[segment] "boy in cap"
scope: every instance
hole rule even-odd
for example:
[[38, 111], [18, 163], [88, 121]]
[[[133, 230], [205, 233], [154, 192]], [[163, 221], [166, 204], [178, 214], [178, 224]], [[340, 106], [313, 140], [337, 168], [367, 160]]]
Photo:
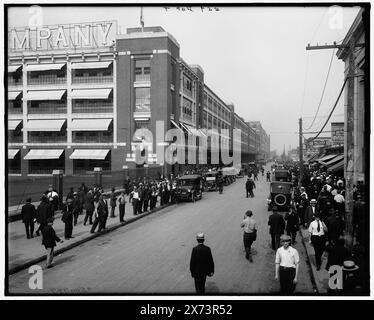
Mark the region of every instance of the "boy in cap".
[[56, 242], [63, 242], [56, 234], [54, 229], [52, 228], [54, 219], [52, 218], [48, 218], [47, 220], [47, 224], [42, 231], [42, 245], [44, 245], [46, 249], [47, 253], [47, 259], [46, 264], [47, 268], [53, 267], [52, 266], [53, 257], [54, 251], [54, 247], [56, 246]]
[[286, 295], [290, 295], [294, 292], [297, 282], [299, 267], [299, 255], [296, 249], [290, 246], [291, 237], [287, 235], [282, 235], [280, 240], [282, 245], [276, 252], [275, 265], [275, 280], [279, 279], [280, 283], [280, 293]]
[[213, 276], [214, 272], [214, 263], [211, 251], [211, 249], [203, 244], [205, 239], [204, 233], [198, 233], [196, 237], [198, 245], [193, 248], [190, 261], [190, 271], [193, 278], [194, 278], [195, 284], [196, 293], [201, 295], [205, 293], [205, 284], [207, 276]]

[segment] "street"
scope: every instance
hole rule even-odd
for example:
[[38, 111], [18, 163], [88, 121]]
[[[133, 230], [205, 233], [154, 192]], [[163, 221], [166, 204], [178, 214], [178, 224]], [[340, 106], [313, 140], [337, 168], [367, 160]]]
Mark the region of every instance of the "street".
[[[278, 295], [279, 283], [274, 280], [274, 265], [275, 253], [271, 248], [267, 223], [269, 214], [266, 203], [269, 187], [266, 177], [259, 176], [259, 181], [256, 181], [255, 198], [245, 198], [245, 184], [246, 178], [238, 179], [232, 185], [225, 187], [222, 196], [217, 192], [204, 192], [202, 200], [192, 203], [182, 203], [157, 212], [117, 230], [99, 237], [55, 257], [53, 269], [43, 269], [43, 290], [31, 290], [28, 285], [30, 276], [27, 269], [9, 277], [9, 292], [17, 294], [86, 293], [157, 294], [194, 294], [194, 283], [189, 271], [190, 250], [196, 245], [195, 234], [204, 231], [206, 239], [205, 244], [211, 247], [215, 264], [215, 274], [206, 282], [206, 294], [211, 295], [235, 294]], [[252, 210], [258, 225], [258, 236], [253, 245], [253, 264], [246, 260], [242, 239], [242, 231], [240, 224], [247, 209]], [[305, 250], [298, 234], [296, 247], [300, 255], [300, 265], [299, 282], [296, 288], [295, 294], [311, 295], [313, 291]]]

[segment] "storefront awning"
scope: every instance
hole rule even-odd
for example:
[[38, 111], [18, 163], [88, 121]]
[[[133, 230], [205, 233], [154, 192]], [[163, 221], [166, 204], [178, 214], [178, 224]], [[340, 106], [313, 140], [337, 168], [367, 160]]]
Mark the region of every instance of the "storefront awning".
[[45, 120], [29, 120], [24, 126], [23, 131], [60, 131], [66, 120], [64, 119], [47, 119]]
[[61, 70], [65, 65], [65, 63], [60, 63], [58, 64], [32, 64], [25, 66], [25, 71], [31, 72], [34, 71], [42, 71], [57, 70]]
[[24, 158], [24, 160], [34, 160], [53, 159], [59, 159], [64, 151], [64, 149], [33, 149], [28, 152], [28, 153]]
[[77, 90], [72, 90], [72, 92], [70, 96], [74, 99], [108, 99], [112, 91], [112, 89], [81, 89], [83, 90], [75, 89]]
[[344, 170], [344, 159], [341, 160], [332, 166], [331, 166], [326, 170], [329, 172], [335, 172], [339, 171]]
[[16, 129], [20, 124], [23, 121], [21, 120], [8, 120], [8, 130], [16, 130]]
[[8, 100], [15, 100], [19, 97], [22, 92], [23, 91], [9, 91], [8, 94]]
[[331, 155], [326, 155], [321, 158], [315, 160], [319, 162], [320, 161], [325, 162], [337, 156], [337, 154], [329, 154]]
[[337, 162], [343, 159], [344, 159], [344, 155], [342, 154], [339, 155], [326, 162], [324, 162], [324, 165], [327, 166], [331, 166], [335, 164]]
[[10, 160], [14, 159], [17, 154], [20, 150], [18, 149], [8, 149], [8, 160]]
[[96, 62], [78, 63], [73, 63], [71, 66], [72, 69], [99, 69], [108, 68], [112, 63], [112, 61], [99, 61], [101, 62]]
[[184, 135], [184, 132], [180, 126], [173, 120], [171, 119], [170, 121], [173, 126], [177, 129], [181, 130]]
[[23, 65], [8, 65], [8, 73], [17, 72], [22, 66]]
[[73, 131], [107, 131], [112, 121], [112, 119], [77, 119], [72, 121], [71, 125], [69, 128]]
[[188, 129], [193, 135], [201, 137], [202, 136], [199, 130], [195, 128], [194, 128], [191, 126], [185, 124], [185, 125]]
[[104, 160], [106, 157], [109, 151], [109, 149], [76, 149], [71, 155], [69, 158], [72, 159], [76, 159], [74, 160], [81, 159], [88, 160], [92, 159], [99, 160]]
[[189, 134], [193, 134], [192, 133], [189, 129], [188, 126], [183, 123], [180, 123], [181, 127]]
[[24, 99], [31, 101], [38, 100], [42, 101], [47, 100], [61, 100], [66, 91], [67, 90], [46, 90], [44, 91], [28, 91], [25, 98]]

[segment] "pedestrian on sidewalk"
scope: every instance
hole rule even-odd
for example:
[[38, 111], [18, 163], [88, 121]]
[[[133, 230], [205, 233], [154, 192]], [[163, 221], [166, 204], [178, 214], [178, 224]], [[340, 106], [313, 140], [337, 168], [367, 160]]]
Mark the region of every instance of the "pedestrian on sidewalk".
[[315, 219], [310, 225], [308, 230], [310, 234], [310, 244], [311, 242], [314, 248], [316, 263], [317, 271], [319, 271], [321, 267], [321, 259], [323, 254], [325, 250], [326, 237], [325, 236], [328, 230], [324, 222], [320, 221], [320, 217], [319, 213], [314, 214]]
[[47, 252], [46, 267], [50, 269], [53, 265], [52, 266], [54, 251], [54, 247], [56, 246], [56, 242], [64, 243], [63, 242], [56, 234], [54, 229], [53, 228], [53, 224], [54, 218], [48, 218], [47, 221], [47, 225], [43, 228], [42, 233], [42, 245], [44, 245]]
[[21, 212], [22, 222], [23, 222], [25, 226], [27, 239], [33, 238], [34, 228], [34, 220], [36, 217], [36, 211], [35, 206], [31, 203], [32, 199], [27, 197], [26, 201], [26, 205], [22, 206]]
[[291, 238], [291, 244], [294, 245], [295, 243], [296, 238], [296, 234], [299, 229], [299, 218], [294, 208], [291, 207], [289, 212], [286, 214], [285, 218], [287, 225], [286, 223], [286, 228], [287, 236], [288, 234]]
[[118, 198], [119, 208], [119, 219], [121, 223], [124, 223], [125, 209], [125, 205], [126, 203], [125, 194], [123, 190]]
[[110, 197], [110, 201], [111, 213], [110, 217], [113, 218], [115, 217], [115, 211], [117, 200], [117, 198], [115, 194], [115, 188], [112, 188]]
[[158, 191], [156, 186], [154, 186], [152, 187], [151, 200], [150, 209], [153, 210], [156, 206], [158, 194]]
[[245, 214], [244, 218], [240, 226], [242, 227], [244, 232], [243, 237], [243, 241], [246, 254], [246, 259], [247, 259], [251, 262], [253, 262], [251, 251], [251, 247], [252, 243], [256, 240], [257, 233], [256, 222], [254, 218], [253, 219], [253, 214], [251, 210], [247, 210]]
[[203, 233], [198, 233], [196, 238], [198, 245], [193, 248], [190, 261], [190, 271], [195, 283], [195, 287], [196, 293], [201, 295], [205, 293], [205, 284], [207, 276], [212, 277], [214, 273], [214, 263], [210, 247], [204, 245], [205, 237]]
[[280, 283], [280, 293], [283, 295], [292, 295], [295, 289], [298, 280], [299, 266], [299, 255], [296, 249], [290, 246], [291, 237], [287, 235], [282, 235], [281, 238], [282, 247], [278, 248], [276, 253], [275, 264], [275, 280], [279, 279]]
[[80, 199], [77, 192], [74, 192], [73, 198], [72, 200], [73, 214], [74, 222], [74, 226], [76, 226], [78, 218], [82, 210], [81, 205]]
[[270, 228], [269, 232], [271, 236], [271, 245], [273, 250], [277, 250], [280, 246], [280, 238], [281, 236], [284, 232], [285, 226], [285, 222], [281, 214], [278, 213], [277, 208], [278, 207], [273, 207], [273, 212], [269, 217], [268, 224]]
[[72, 199], [68, 199], [66, 202], [66, 206], [64, 207], [63, 214], [61, 219], [64, 223], [65, 225], [65, 229], [64, 234], [65, 240], [70, 240], [68, 239], [73, 238], [72, 235], [73, 228], [74, 210], [73, 201]]
[[135, 186], [133, 190], [130, 194], [130, 200], [133, 206], [133, 214], [134, 216], [137, 215], [138, 210], [139, 194], [138, 190]]
[[101, 187], [100, 196], [101, 194], [101, 200], [103, 204], [104, 208], [104, 212], [105, 212], [103, 219], [103, 229], [106, 229], [106, 225], [109, 215], [109, 213], [108, 202], [104, 196], [104, 191]]
[[88, 190], [87, 195], [85, 201], [85, 206], [86, 214], [85, 216], [83, 225], [87, 225], [86, 224], [88, 220], [90, 225], [94, 224], [93, 223], [92, 218], [93, 218], [94, 206], [94, 201], [93, 190], [91, 189]]
[[350, 254], [348, 249], [345, 246], [345, 241], [343, 237], [342, 237], [335, 241], [337, 242], [332, 242], [326, 247], [326, 251], [328, 255], [327, 263], [325, 269], [328, 272], [330, 267], [335, 265], [339, 266], [343, 266], [344, 261], [349, 260], [352, 258]]
[[52, 217], [52, 209], [48, 201], [48, 199], [46, 195], [41, 196], [41, 201], [38, 206], [36, 214], [36, 220], [39, 225], [39, 227], [36, 232], [36, 235], [39, 236], [39, 232], [42, 232], [44, 228], [47, 224], [47, 219]]
[[319, 209], [317, 207], [317, 202], [315, 199], [311, 199], [310, 204], [311, 205], [307, 207], [305, 211], [305, 212], [304, 220], [305, 224], [306, 229], [314, 219], [315, 214], [317, 214], [319, 213]]
[[307, 198], [307, 194], [305, 192], [300, 194], [302, 195], [297, 203], [297, 207], [300, 223], [304, 228], [305, 225], [305, 212], [308, 207], [309, 207], [309, 203]]
[[105, 207], [105, 203], [103, 200], [103, 195], [101, 194], [95, 198], [94, 205], [95, 208], [94, 211], [95, 220], [94, 221], [90, 232], [93, 233], [95, 232], [97, 225], [98, 227], [98, 232], [100, 232], [103, 230], [104, 226], [106, 212]]

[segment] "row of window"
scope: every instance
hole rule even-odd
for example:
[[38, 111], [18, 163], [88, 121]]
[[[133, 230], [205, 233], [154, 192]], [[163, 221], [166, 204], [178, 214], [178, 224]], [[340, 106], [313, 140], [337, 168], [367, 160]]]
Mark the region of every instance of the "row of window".
[[223, 119], [229, 122], [231, 121], [230, 116], [230, 111], [228, 110], [221, 104], [215, 99], [213, 98], [205, 92], [204, 95], [204, 106], [209, 110], [218, 115], [218, 117]]
[[[63, 153], [59, 159], [37, 160], [28, 160], [28, 168], [29, 166], [28, 174], [52, 174], [53, 170], [61, 170], [65, 171], [65, 157]], [[107, 156], [104, 160], [89, 159], [85, 160], [81, 159], [77, 160], [73, 160], [73, 174], [81, 174], [92, 173], [95, 167], [101, 167], [103, 171], [111, 171], [111, 156], [110, 151]], [[8, 173], [13, 174], [21, 174], [21, 156], [19, 152], [14, 159], [8, 160]]]

